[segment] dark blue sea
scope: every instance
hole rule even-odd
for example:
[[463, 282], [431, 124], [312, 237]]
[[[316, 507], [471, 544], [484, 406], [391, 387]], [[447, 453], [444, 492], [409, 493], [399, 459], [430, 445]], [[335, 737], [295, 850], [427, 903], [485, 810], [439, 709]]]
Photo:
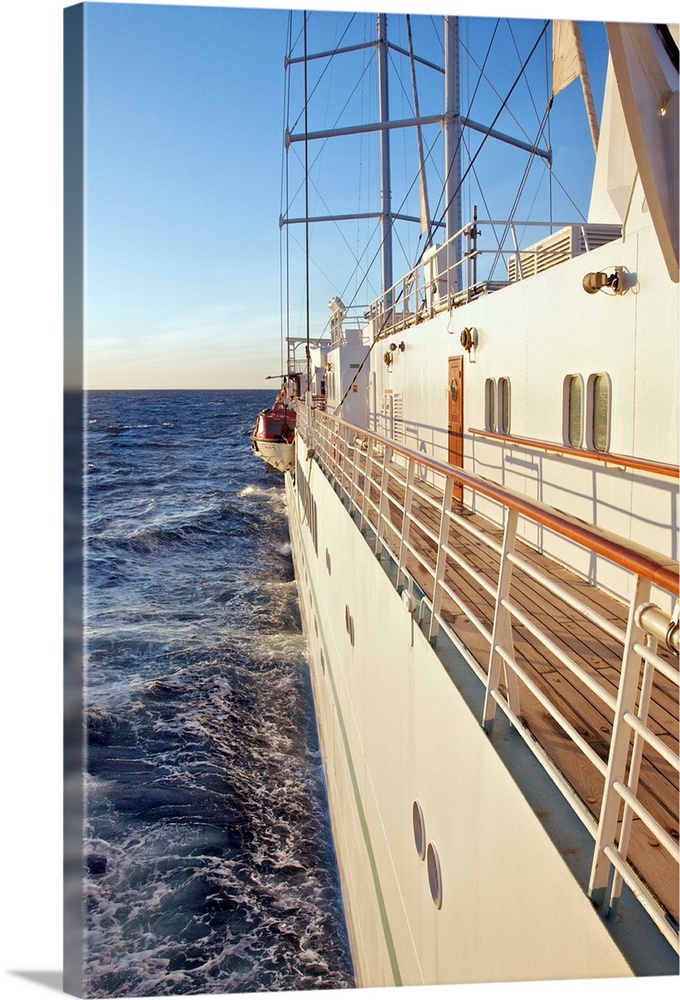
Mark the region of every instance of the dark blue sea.
[[249, 436], [258, 410], [272, 402], [274, 393], [255, 391], [88, 392], [86, 410], [86, 599], [85, 603], [86, 805], [86, 993], [98, 997], [342, 988], [354, 986], [333, 850], [289, 542], [282, 479], [251, 454]]

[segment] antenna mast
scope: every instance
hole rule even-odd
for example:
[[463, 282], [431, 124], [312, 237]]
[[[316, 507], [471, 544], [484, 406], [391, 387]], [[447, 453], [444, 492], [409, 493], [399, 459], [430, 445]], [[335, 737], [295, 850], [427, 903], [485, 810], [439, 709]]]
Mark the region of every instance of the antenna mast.
[[[380, 133], [381, 186], [382, 283], [384, 292], [391, 288], [393, 283], [391, 192], [390, 147], [389, 129], [383, 128]], [[379, 120], [381, 125], [387, 124], [389, 120], [388, 59], [387, 28], [387, 14], [379, 14], [377, 21], [377, 38], [379, 71], [378, 75], [380, 115]], [[386, 300], [386, 307], [390, 309], [392, 302]]]

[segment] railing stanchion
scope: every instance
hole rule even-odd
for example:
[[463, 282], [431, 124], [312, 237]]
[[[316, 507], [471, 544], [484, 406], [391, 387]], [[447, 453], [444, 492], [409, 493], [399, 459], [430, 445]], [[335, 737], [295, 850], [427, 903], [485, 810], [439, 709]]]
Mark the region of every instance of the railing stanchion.
[[496, 703], [493, 695], [499, 688], [501, 669], [505, 669], [508, 702], [514, 715], [519, 718], [519, 696], [516, 677], [512, 669], [505, 666], [498, 648], [502, 649], [514, 659], [511, 616], [505, 604], [510, 594], [512, 574], [512, 562], [506, 557], [514, 551], [517, 532], [518, 516], [517, 511], [509, 509], [505, 529], [501, 554], [488, 670], [486, 691], [484, 703], [482, 724], [487, 731], [491, 730], [495, 715]]
[[360, 527], [361, 530], [367, 530], [369, 526], [368, 514], [370, 502], [370, 494], [375, 462], [375, 444], [369, 438], [366, 456], [365, 473], [362, 505]]
[[411, 457], [407, 463], [407, 473], [405, 487], [403, 512], [398, 555], [397, 590], [400, 590], [406, 578], [405, 568], [411, 524], [411, 508], [413, 500], [413, 484], [415, 476], [415, 461]]
[[361, 451], [356, 434], [354, 438], [352, 464], [352, 468], [350, 497], [352, 505], [356, 511], [361, 511], [361, 505], [357, 501], [357, 497], [359, 490], [358, 484], [359, 476], [359, 464], [358, 457]]
[[636, 623], [636, 610], [640, 605], [649, 601], [651, 586], [649, 581], [637, 576], [633, 595], [630, 602], [628, 620], [609, 755], [588, 891], [593, 903], [605, 911], [607, 906], [606, 894], [611, 864], [604, 850], [614, 846], [621, 805], [621, 798], [615, 788], [615, 783], [625, 784], [627, 766], [632, 730], [625, 718], [626, 713], [634, 714], [641, 664], [641, 658], [634, 648], [636, 644], [644, 641], [644, 634], [640, 625]]
[[432, 607], [429, 631], [429, 639], [431, 643], [435, 641], [439, 631], [439, 621], [443, 592], [442, 586], [447, 564], [447, 555], [444, 547], [448, 542], [449, 526], [450, 522], [449, 518], [453, 494], [454, 482], [453, 477], [447, 477], [445, 481], [441, 514], [438, 544], [437, 559], [434, 578]]
[[[654, 665], [646, 658], [644, 666], [642, 683], [640, 693], [637, 715], [641, 722], [647, 724], [654, 677]], [[629, 774], [629, 788], [637, 798], [638, 785], [644, 747], [644, 741], [636, 731], [634, 738]], [[619, 839], [619, 852], [625, 859], [627, 855], [634, 814], [629, 804], [625, 803]], [[619, 871], [615, 870], [611, 888], [610, 903], [610, 909], [616, 906], [620, 897], [623, 883], [623, 879]], [[646, 645], [652, 653], [656, 653], [658, 642], [653, 636], [646, 636]]]
[[381, 473], [381, 488], [376, 531], [375, 552], [376, 556], [380, 556], [383, 547], [382, 534], [382, 525], [385, 518], [385, 512], [388, 508], [388, 495], [387, 491], [388, 483], [388, 466], [391, 459], [392, 449], [388, 446], [384, 448]]

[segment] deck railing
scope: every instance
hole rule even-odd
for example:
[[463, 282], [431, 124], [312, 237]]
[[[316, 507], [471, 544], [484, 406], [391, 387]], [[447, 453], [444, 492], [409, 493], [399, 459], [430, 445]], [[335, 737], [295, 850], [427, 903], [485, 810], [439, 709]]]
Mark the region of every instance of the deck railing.
[[[621, 226], [599, 224], [479, 219], [475, 217], [440, 247], [432, 248], [419, 264], [388, 289], [372, 304], [364, 315], [374, 326], [371, 338], [392, 336], [443, 311], [461, 305], [482, 294], [533, 276], [574, 257], [620, 237]], [[522, 242], [528, 231], [544, 237], [522, 250]]]
[[[489, 731], [499, 706], [565, 797], [595, 841], [588, 894], [604, 913], [616, 906], [625, 882], [669, 942], [678, 951], [677, 908], [672, 916], [631, 859], [631, 844], [642, 825], [666, 855], [662, 876], [670, 897], [677, 896], [678, 846], [677, 819], [652, 806], [641, 791], [641, 772], [655, 769], [678, 795], [677, 711], [665, 734], [650, 723], [650, 707], [664, 687], [663, 697], [678, 702], [678, 563], [463, 470], [445, 465], [323, 412], [302, 406], [298, 408], [299, 459], [319, 462], [379, 555], [387, 554], [396, 565], [396, 584], [414, 597], [418, 622], [434, 645], [440, 632], [446, 632], [485, 687], [481, 724]], [[617, 624], [583, 588], [571, 588], [560, 574], [529, 558], [519, 539], [519, 520], [536, 523], [625, 569], [632, 576], [631, 597]], [[531, 669], [531, 658], [516, 653], [513, 634], [519, 627], [540, 656], [549, 657], [589, 690], [611, 727], [611, 740], [605, 752], [588, 741]], [[582, 757], [600, 787], [587, 800], [551, 758], [524, 720], [523, 704], [533, 698]], [[601, 638], [602, 649], [614, 650], [619, 667], [615, 691], [587, 658], [581, 658], [552, 631], [546, 629], [532, 609], [546, 601], [558, 602], [567, 630], [580, 621]], [[498, 506], [498, 524], [486, 523], [454, 500], [455, 485], [484, 495]], [[481, 637], [485, 656], [473, 655], [446, 618], [445, 603]], [[527, 605], [515, 583], [521, 575], [538, 594], [532, 605]], [[423, 466], [436, 487], [424, 482]], [[666, 608], [650, 603], [653, 593]], [[474, 546], [474, 561], [465, 553]]]
[[469, 428], [469, 434], [475, 437], [501, 443], [506, 445], [572, 457], [581, 461], [612, 466], [628, 470], [636, 470], [673, 479], [679, 479], [680, 470], [677, 465], [603, 451], [574, 447], [538, 439], [474, 428]]

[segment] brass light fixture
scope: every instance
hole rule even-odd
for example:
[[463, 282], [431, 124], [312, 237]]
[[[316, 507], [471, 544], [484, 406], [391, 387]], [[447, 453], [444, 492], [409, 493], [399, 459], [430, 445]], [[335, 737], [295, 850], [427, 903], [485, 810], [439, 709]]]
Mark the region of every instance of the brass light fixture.
[[612, 273], [608, 275], [605, 271], [590, 272], [585, 275], [582, 280], [582, 288], [589, 294], [594, 294], [603, 289], [609, 288], [616, 294], [622, 293], [624, 289], [624, 280], [622, 268], [616, 267]]

